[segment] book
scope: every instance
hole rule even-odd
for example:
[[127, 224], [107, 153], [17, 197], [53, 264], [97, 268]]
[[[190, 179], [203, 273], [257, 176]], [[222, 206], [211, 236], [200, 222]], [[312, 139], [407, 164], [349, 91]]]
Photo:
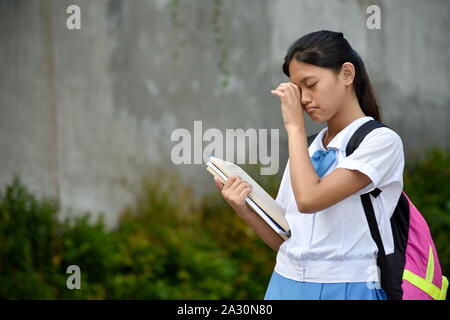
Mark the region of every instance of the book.
[[216, 157], [210, 156], [209, 160], [207, 163], [207, 170], [214, 176], [219, 178], [222, 183], [225, 183], [229, 177], [233, 175], [241, 177], [246, 182], [252, 186], [252, 190], [245, 200], [248, 205], [278, 234], [285, 240], [286, 240], [291, 236], [289, 224], [285, 218], [285, 209], [274, 199], [252, 178], [241, 168], [233, 163], [221, 159]]

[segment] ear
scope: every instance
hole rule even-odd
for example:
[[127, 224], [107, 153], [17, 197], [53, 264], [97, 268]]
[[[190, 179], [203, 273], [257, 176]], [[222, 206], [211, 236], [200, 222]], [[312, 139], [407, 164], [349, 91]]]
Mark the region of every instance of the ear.
[[343, 83], [347, 86], [352, 84], [355, 76], [355, 68], [353, 64], [349, 62], [345, 62], [342, 66], [340, 71], [340, 75], [339, 75]]

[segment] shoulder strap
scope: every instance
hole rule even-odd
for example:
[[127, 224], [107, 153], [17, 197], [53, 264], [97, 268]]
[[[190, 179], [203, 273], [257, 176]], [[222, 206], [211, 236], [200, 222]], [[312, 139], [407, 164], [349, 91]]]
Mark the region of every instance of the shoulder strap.
[[[346, 149], [346, 157], [350, 156], [359, 146], [360, 144], [369, 133], [375, 129], [382, 127], [389, 127], [382, 122], [375, 120], [370, 120], [363, 124], [355, 131], [347, 144]], [[381, 192], [381, 190], [377, 188], [369, 193], [376, 198]]]
[[318, 134], [318, 133], [311, 135], [307, 137], [308, 142], [308, 146], [310, 146]]
[[[367, 135], [373, 130], [380, 127], [389, 127], [383, 123], [376, 120], [370, 120], [365, 123], [358, 128], [354, 133], [350, 139], [347, 145], [346, 150], [346, 156], [348, 156], [354, 152]], [[316, 133], [307, 137], [308, 142], [308, 146], [310, 146], [316, 137], [320, 133]]]
[[360, 126], [354, 133], [350, 139], [347, 145], [346, 150], [346, 156], [350, 155], [357, 149], [360, 144], [368, 134], [372, 131], [377, 128], [384, 127], [389, 127], [383, 123], [376, 120], [370, 120]]

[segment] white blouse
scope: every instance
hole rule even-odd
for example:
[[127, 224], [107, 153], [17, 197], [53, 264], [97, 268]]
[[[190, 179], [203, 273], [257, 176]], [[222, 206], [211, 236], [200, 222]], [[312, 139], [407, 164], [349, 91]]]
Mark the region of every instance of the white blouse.
[[[279, 247], [274, 271], [287, 278], [299, 281], [325, 283], [380, 281], [376, 265], [377, 247], [371, 236], [361, 201], [360, 195], [378, 188], [382, 191], [377, 198], [371, 197], [386, 254], [393, 253], [394, 247], [390, 219], [403, 189], [404, 154], [402, 141], [398, 134], [386, 127], [378, 128], [369, 133], [356, 150], [347, 158], [345, 149], [349, 140], [358, 127], [374, 118], [367, 116], [355, 120], [337, 134], [326, 147], [336, 149], [336, 161], [328, 170], [325, 175], [337, 168], [342, 168], [361, 171], [373, 181], [366, 187], [345, 199], [327, 208], [315, 213], [303, 213], [298, 211], [293, 193], [290, 178], [289, 159], [285, 169], [276, 200], [286, 209], [286, 217], [291, 229], [291, 237]], [[310, 157], [319, 149], [325, 150], [322, 140], [327, 128], [323, 128], [308, 149]]]

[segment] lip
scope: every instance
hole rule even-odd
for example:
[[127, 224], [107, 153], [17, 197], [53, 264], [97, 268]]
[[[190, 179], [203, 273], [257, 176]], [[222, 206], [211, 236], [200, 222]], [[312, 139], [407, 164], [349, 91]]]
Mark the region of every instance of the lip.
[[309, 113], [320, 108], [317, 107], [311, 107], [306, 109], [307, 113]]

